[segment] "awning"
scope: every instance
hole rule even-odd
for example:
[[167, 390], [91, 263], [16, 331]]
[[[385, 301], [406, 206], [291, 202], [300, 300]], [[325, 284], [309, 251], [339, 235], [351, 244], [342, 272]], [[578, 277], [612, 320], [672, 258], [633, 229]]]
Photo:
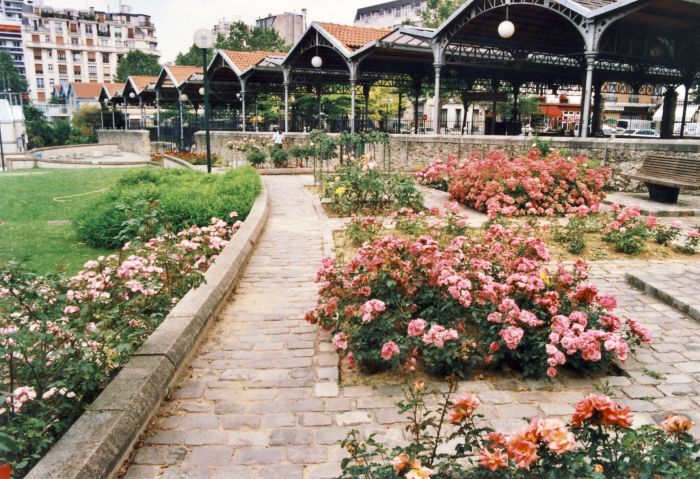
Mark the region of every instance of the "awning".
[[[696, 104], [688, 104], [686, 114], [686, 123], [691, 123], [693, 118], [700, 107], [700, 105]], [[683, 120], [683, 103], [678, 103], [676, 107], [675, 114], [675, 123], [681, 123]], [[653, 117], [653, 120], [657, 122], [661, 122], [663, 115], [663, 104], [656, 112]]]

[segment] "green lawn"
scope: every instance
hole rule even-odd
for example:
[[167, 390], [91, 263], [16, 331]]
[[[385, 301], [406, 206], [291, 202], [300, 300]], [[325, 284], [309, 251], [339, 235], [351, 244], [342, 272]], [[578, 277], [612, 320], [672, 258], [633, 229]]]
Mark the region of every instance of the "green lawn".
[[72, 274], [78, 271], [86, 260], [111, 252], [92, 248], [80, 243], [70, 222], [82, 207], [115, 183], [128, 169], [85, 169], [81, 170], [29, 170], [11, 173], [0, 173], [0, 219], [3, 223], [0, 227], [0, 262], [18, 260], [37, 273], [45, 273], [62, 270]]

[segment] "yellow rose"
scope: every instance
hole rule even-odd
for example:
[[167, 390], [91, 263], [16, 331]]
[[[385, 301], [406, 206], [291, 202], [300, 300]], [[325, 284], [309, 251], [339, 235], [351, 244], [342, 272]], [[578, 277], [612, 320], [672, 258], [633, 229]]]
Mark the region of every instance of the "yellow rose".
[[341, 186], [340, 186], [335, 189], [335, 195], [337, 196], [341, 196], [345, 193], [346, 189], [345, 187]]

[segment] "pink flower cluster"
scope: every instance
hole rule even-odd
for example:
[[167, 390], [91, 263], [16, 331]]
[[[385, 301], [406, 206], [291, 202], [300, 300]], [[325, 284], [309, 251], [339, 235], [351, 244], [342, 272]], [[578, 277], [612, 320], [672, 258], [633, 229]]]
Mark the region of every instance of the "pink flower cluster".
[[[401, 356], [404, 369], [411, 369], [421, 360], [446, 365], [435, 370], [476, 366], [477, 358], [483, 358], [487, 364], [522, 364], [532, 374], [555, 376], [562, 365], [585, 369], [587, 363], [601, 363], [603, 368], [615, 360], [625, 361], [632, 345], [651, 341], [651, 332], [632, 319], [624, 320], [614, 314], [617, 303], [614, 297], [601, 294], [594, 285], [586, 284], [589, 266], [581, 260], [570, 267], [547, 268], [550, 258], [543, 240], [528, 235], [530, 230], [493, 224], [480, 234], [455, 237], [445, 245], [428, 235], [411, 240], [388, 236], [363, 245], [347, 264], [325, 259], [318, 273], [320, 304], [306, 315], [308, 321], [334, 333], [334, 347], [354, 353], [354, 359], [363, 367], [364, 358]], [[353, 341], [360, 334], [365, 340]]]
[[480, 153], [474, 152], [464, 160], [458, 161], [452, 156], [445, 162], [434, 162], [419, 172], [419, 180], [427, 184], [442, 181], [449, 182], [448, 190], [455, 199], [466, 205], [487, 213], [491, 216], [554, 215], [575, 214], [598, 211], [600, 200], [604, 197], [603, 188], [610, 175], [610, 169], [589, 167], [584, 157], [564, 158], [555, 152], [543, 158], [538, 149], [533, 149], [528, 155], [512, 158], [501, 152], [493, 151], [484, 156]]

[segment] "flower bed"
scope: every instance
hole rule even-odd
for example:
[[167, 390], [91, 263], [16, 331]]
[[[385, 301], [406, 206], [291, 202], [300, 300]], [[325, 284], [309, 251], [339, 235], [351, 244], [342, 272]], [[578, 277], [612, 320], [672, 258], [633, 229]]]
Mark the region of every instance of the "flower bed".
[[395, 173], [391, 173], [380, 170], [375, 163], [364, 158], [357, 160], [349, 158], [336, 167], [335, 171], [324, 177], [322, 198], [330, 200], [332, 211], [341, 214], [359, 213], [369, 211], [374, 212], [386, 209], [406, 207], [422, 207], [423, 198], [416, 188], [414, 180]]
[[444, 232], [454, 227], [453, 235], [465, 233], [462, 219], [453, 212], [438, 218], [413, 213], [415, 220], [428, 223], [436, 233], [407, 239], [391, 235], [363, 245], [348, 263], [326, 258], [318, 274], [320, 301], [318, 307], [306, 314], [307, 320], [332, 333], [334, 346], [363, 371], [371, 373], [387, 370], [412, 370], [421, 365], [430, 373], [441, 376], [456, 374], [467, 378], [478, 366], [509, 367], [521, 371], [526, 376], [555, 376], [563, 365], [585, 372], [604, 372], [616, 361], [624, 362], [632, 346], [651, 341], [651, 334], [634, 319], [623, 320], [613, 313], [617, 303], [613, 297], [601, 295], [596, 287], [586, 283], [588, 265], [581, 261], [569, 267], [548, 268], [549, 254], [543, 242], [520, 229], [493, 224], [483, 231], [455, 237]]
[[232, 212], [230, 222], [214, 219], [205, 227], [192, 227], [176, 234], [166, 233], [145, 242], [138, 240], [124, 246], [118, 254], [89, 261], [76, 276], [35, 276], [14, 265], [4, 266], [0, 271], [3, 283], [0, 293], [0, 336], [5, 352], [0, 358], [0, 371], [3, 379], [0, 391], [0, 449], [4, 457], [15, 466], [17, 477], [23, 476], [80, 415], [136, 350], [163, 320], [180, 298], [203, 281], [203, 274], [239, 228], [236, 214]]
[[450, 157], [446, 162], [433, 162], [418, 173], [418, 179], [425, 184], [441, 186], [447, 185], [447, 190], [460, 203], [489, 214], [492, 218], [498, 215], [509, 216], [538, 215], [560, 215], [582, 211], [597, 211], [604, 194], [602, 190], [611, 173], [609, 169], [592, 166], [585, 157], [565, 158], [555, 152], [543, 157], [538, 149], [534, 149], [525, 156], [510, 158], [502, 152], [493, 151], [484, 156], [476, 152], [471, 154], [467, 159], [460, 161]]
[[436, 409], [426, 407], [426, 394], [423, 383], [417, 382], [405, 390], [406, 399], [398, 403], [399, 412], [405, 414], [409, 422], [406, 429], [411, 442], [407, 447], [397, 447], [390, 451], [374, 437], [364, 439], [357, 430], [351, 431], [342, 444], [350, 456], [341, 462], [342, 478], [471, 479], [515, 478], [526, 479], [576, 479], [663, 478], [688, 479], [700, 477], [700, 446], [688, 433], [694, 423], [684, 416], [670, 415], [661, 423], [662, 430], [650, 425], [632, 429], [633, 415], [628, 407], [622, 407], [605, 395], [591, 395], [578, 402], [568, 425], [558, 419], [535, 418], [523, 429], [506, 434], [481, 425], [483, 416], [477, 413], [480, 402], [476, 395], [467, 394], [454, 398], [455, 386], [442, 396]]

